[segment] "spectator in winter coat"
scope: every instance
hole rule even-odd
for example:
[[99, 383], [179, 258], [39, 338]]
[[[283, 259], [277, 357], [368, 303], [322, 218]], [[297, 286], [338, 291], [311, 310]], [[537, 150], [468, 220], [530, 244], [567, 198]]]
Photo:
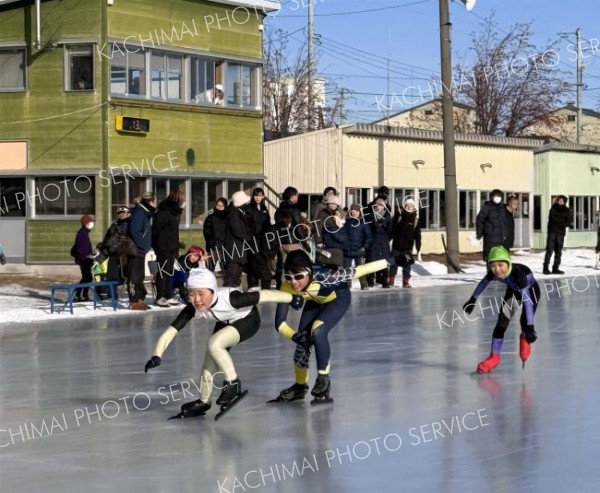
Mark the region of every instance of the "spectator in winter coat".
[[494, 189], [491, 194], [491, 201], [487, 201], [478, 213], [476, 220], [476, 236], [478, 240], [483, 239], [483, 258], [486, 264], [491, 248], [495, 246], [504, 246], [508, 251], [513, 247], [514, 239], [514, 220], [513, 215], [502, 202], [503, 194], [500, 190]]
[[243, 269], [247, 261], [247, 252], [250, 250], [252, 242], [252, 227], [250, 219], [246, 212], [246, 208], [251, 199], [244, 191], [238, 191], [233, 194], [232, 201], [227, 210], [226, 225], [227, 225], [226, 234], [225, 247], [223, 253], [226, 263], [226, 268], [224, 278], [224, 287], [239, 287], [241, 284], [241, 280]]
[[305, 221], [297, 204], [299, 199], [299, 193], [297, 189], [290, 186], [285, 189], [282, 194], [282, 201], [275, 213], [279, 212], [280, 218], [287, 217], [288, 213], [291, 217], [291, 221], [286, 231], [281, 227], [277, 227], [278, 235], [277, 240], [279, 243], [279, 253], [277, 259], [276, 273], [277, 289], [279, 289], [284, 263], [288, 253], [295, 250], [303, 248], [302, 241], [308, 239], [312, 233], [310, 225]]
[[251, 245], [252, 251], [248, 251], [248, 287], [253, 288], [257, 287], [260, 279], [262, 285], [267, 285], [269, 289], [272, 277], [271, 271], [262, 260], [261, 255], [261, 249], [264, 245], [262, 239], [271, 225], [271, 219], [265, 201], [265, 196], [263, 188], [254, 188], [251, 202], [247, 208], [247, 213], [252, 224], [253, 236], [253, 240]]
[[174, 269], [174, 264], [179, 252], [179, 230], [180, 216], [185, 205], [185, 198], [182, 191], [177, 189], [170, 192], [169, 196], [159, 204], [152, 226], [152, 246], [156, 255], [158, 268], [155, 278], [156, 294], [156, 305], [163, 307], [179, 304], [176, 300], [171, 299], [170, 287]]
[[[391, 229], [391, 216], [387, 208], [385, 200], [383, 196], [379, 196], [369, 208], [364, 220], [370, 226], [373, 237], [373, 241], [370, 247], [368, 248], [366, 257], [367, 263], [383, 259], [389, 259], [391, 255], [389, 236]], [[389, 272], [387, 268], [374, 274], [367, 275], [367, 279], [369, 287], [373, 287], [376, 279], [381, 284], [383, 288], [389, 288]]]
[[331, 193], [327, 199], [327, 209], [323, 212], [325, 213], [320, 240], [317, 244], [317, 247], [326, 249], [332, 256], [322, 259], [321, 264], [326, 267], [334, 267], [339, 268], [343, 267], [344, 257], [347, 253], [348, 249], [348, 238], [346, 229], [344, 227], [347, 218], [345, 213], [341, 207], [341, 201], [339, 197]]
[[203, 227], [203, 232], [205, 240], [206, 248], [211, 256], [209, 260], [208, 267], [211, 271], [215, 270], [217, 260], [221, 263], [221, 267], [224, 268], [223, 255], [223, 249], [225, 244], [227, 227], [226, 222], [228, 202], [226, 198], [222, 197], [217, 199], [212, 212], [205, 219]]
[[[392, 256], [396, 258], [399, 255], [403, 255], [407, 260], [406, 264], [402, 267], [403, 287], [410, 288], [411, 266], [414, 262], [413, 255], [413, 250], [416, 244], [416, 254], [419, 255], [421, 248], [421, 230], [418, 219], [418, 215], [414, 199], [407, 198], [404, 202], [402, 207], [398, 207], [392, 221]], [[391, 267], [390, 272], [389, 285], [393, 286], [396, 273], [397, 273], [397, 267]]]
[[[81, 226], [76, 235], [74, 249], [75, 257], [75, 263], [79, 265], [81, 274], [81, 279], [78, 283], [89, 283], [93, 282], [92, 267], [93, 266], [94, 252], [89, 235], [94, 226], [94, 219], [89, 215], [84, 215], [81, 219]], [[90, 301], [88, 294], [88, 288], [78, 288], [75, 292], [74, 301], [78, 302], [83, 301]]]
[[146, 310], [149, 308], [144, 302], [147, 292], [144, 285], [145, 273], [145, 259], [152, 246], [152, 225], [153, 215], [156, 209], [156, 199], [153, 193], [149, 192], [145, 192], [141, 197], [141, 199], [132, 210], [127, 234], [133, 241], [137, 250], [137, 256], [129, 258], [127, 270], [128, 288], [130, 303], [129, 308], [132, 310]]
[[178, 268], [175, 269], [173, 279], [173, 290], [177, 290], [182, 302], [186, 304], [189, 303], [187, 284], [188, 273], [193, 269], [201, 267], [204, 268], [204, 263], [207, 258], [206, 251], [197, 245], [192, 245], [185, 254], [181, 255], [177, 260]]
[[[351, 268], [353, 263], [356, 268], [365, 262], [366, 251], [370, 248], [373, 238], [370, 225], [366, 224], [362, 216], [362, 207], [358, 204], [352, 204], [349, 211], [349, 217], [344, 226], [347, 236], [347, 249], [344, 258], [344, 269]], [[368, 289], [367, 276], [361, 276], [359, 279], [361, 289], [365, 290]], [[347, 282], [351, 287], [351, 280]]]
[[[572, 211], [566, 204], [568, 200], [565, 195], [559, 195], [555, 200], [549, 213], [548, 219], [546, 251], [543, 267], [543, 274], [565, 274], [559, 269], [561, 261], [561, 257], [566, 231], [572, 220]], [[552, 271], [549, 271], [549, 263], [554, 252], [554, 261]]]
[[97, 262], [101, 262], [108, 257], [106, 281], [116, 281], [121, 285], [124, 281], [124, 273], [128, 256], [119, 253], [122, 245], [127, 235], [131, 213], [129, 207], [119, 207], [117, 211], [117, 220], [111, 224], [104, 237]]
[[293, 187], [287, 187], [282, 194], [282, 201], [278, 209], [278, 210], [287, 211], [292, 215], [292, 222], [290, 226], [290, 236], [289, 238], [281, 236], [281, 245], [292, 245], [297, 244], [309, 237], [311, 233], [309, 224], [307, 225], [297, 204], [299, 198], [299, 194], [297, 189]]
[[0, 242], [0, 265], [5, 265], [6, 263], [6, 258], [3, 245]]
[[314, 231], [315, 239], [316, 243], [321, 243], [321, 236], [325, 219], [329, 216], [328, 207], [328, 201], [331, 196], [337, 196], [337, 190], [333, 187], [326, 187], [323, 193], [323, 197], [321, 203], [316, 206], [313, 212], [311, 224], [312, 223], [314, 227]]

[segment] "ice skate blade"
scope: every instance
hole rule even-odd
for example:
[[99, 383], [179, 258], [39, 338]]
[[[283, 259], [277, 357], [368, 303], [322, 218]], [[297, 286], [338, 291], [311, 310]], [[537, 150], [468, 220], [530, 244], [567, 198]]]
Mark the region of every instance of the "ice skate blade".
[[200, 414], [190, 415], [186, 415], [182, 412], [177, 413], [179, 414], [170, 417], [166, 420], [168, 420], [186, 419], [203, 417], [206, 413], [204, 412]]
[[248, 394], [248, 390], [245, 390], [239, 394], [229, 403], [221, 406], [221, 410], [217, 414], [215, 417], [215, 421], [219, 420], [223, 415], [233, 407]]
[[299, 401], [303, 401], [305, 397], [300, 397], [292, 399], [285, 399], [280, 396], [277, 397], [268, 401], [267, 400], [267, 404], [292, 403], [291, 402]]
[[325, 397], [321, 398], [316, 398], [311, 401], [311, 405], [314, 406], [316, 405], [331, 404], [334, 402], [334, 399], [330, 397]]
[[477, 370], [476, 370], [472, 372], [471, 371], [470, 376], [481, 376], [490, 375], [494, 372], [493, 371], [487, 372], [481, 372]]

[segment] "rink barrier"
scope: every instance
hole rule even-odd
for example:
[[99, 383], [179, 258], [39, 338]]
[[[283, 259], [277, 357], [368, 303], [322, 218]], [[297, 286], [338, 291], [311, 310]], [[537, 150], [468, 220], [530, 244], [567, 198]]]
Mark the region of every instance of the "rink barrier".
[[61, 310], [56, 310], [57, 313], [64, 310], [68, 304], [71, 312], [69, 313], [73, 314], [73, 300], [77, 289], [82, 288], [88, 288], [92, 290], [93, 295], [94, 309], [96, 309], [98, 304], [102, 306], [102, 301], [96, 288], [103, 287], [109, 287], [111, 305], [116, 312], [117, 308], [117, 302], [118, 300], [116, 288], [119, 283], [116, 281], [104, 281], [100, 282], [96, 282], [71, 284], [64, 284], [50, 285], [49, 288], [51, 291], [50, 301], [51, 313], [54, 313], [55, 309], [55, 293], [62, 290], [67, 291], [67, 300], [63, 305]]

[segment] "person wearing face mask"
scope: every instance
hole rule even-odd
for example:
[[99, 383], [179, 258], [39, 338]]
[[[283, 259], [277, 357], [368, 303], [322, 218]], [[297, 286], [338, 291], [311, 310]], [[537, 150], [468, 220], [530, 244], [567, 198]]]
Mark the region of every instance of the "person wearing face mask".
[[495, 246], [502, 246], [509, 250], [513, 247], [514, 233], [514, 220], [512, 224], [513, 231], [510, 231], [510, 227], [508, 215], [511, 214], [510, 220], [513, 215], [508, 211], [506, 206], [502, 203], [503, 195], [502, 191], [498, 189], [494, 189], [491, 193], [491, 200], [486, 202], [479, 212], [476, 219], [476, 238], [479, 240], [483, 239], [483, 258], [486, 263], [491, 249]]
[[248, 393], [242, 387], [229, 351], [233, 347], [252, 337], [260, 327], [261, 321], [259, 312], [256, 305], [268, 302], [285, 303], [298, 311], [303, 305], [303, 296], [272, 290], [266, 290], [244, 293], [234, 288], [218, 288], [215, 275], [207, 269], [195, 268], [190, 271], [187, 285], [190, 302], [158, 339], [152, 356], [145, 365], [145, 372], [160, 365], [164, 353], [177, 334], [194, 318], [215, 322], [213, 332], [208, 342], [200, 380], [200, 399], [183, 404], [177, 418], [186, 418], [204, 415], [211, 407], [211, 397], [213, 389], [213, 379], [216, 374], [222, 374], [224, 378], [222, 391], [216, 402], [221, 408], [221, 412], [217, 414], [216, 419]]
[[[76, 235], [74, 249], [74, 253], [75, 263], [79, 265], [81, 274], [81, 279], [78, 283], [91, 283], [93, 279], [92, 269], [94, 256], [94, 250], [89, 235], [94, 226], [94, 221], [91, 215], [84, 215], [81, 219], [81, 226]], [[89, 288], [78, 288], [75, 292], [74, 302], [86, 301], [90, 301], [88, 294]]]

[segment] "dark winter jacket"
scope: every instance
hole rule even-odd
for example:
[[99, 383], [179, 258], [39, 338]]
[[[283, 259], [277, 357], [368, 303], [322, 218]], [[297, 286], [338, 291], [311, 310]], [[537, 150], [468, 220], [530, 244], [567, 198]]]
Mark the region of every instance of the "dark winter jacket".
[[384, 259], [388, 259], [391, 255], [389, 235], [391, 228], [392, 217], [387, 209], [382, 209], [377, 212], [372, 205], [368, 210], [369, 211], [365, 216], [365, 222], [370, 226], [373, 237], [373, 241], [370, 247], [367, 251], [367, 262]]
[[127, 235], [132, 239], [136, 246], [139, 254], [145, 256], [152, 247], [152, 212], [141, 203], [132, 208]]
[[75, 242], [75, 250], [76, 254], [75, 259], [75, 263], [79, 265], [85, 260], [88, 256], [93, 254], [93, 249], [89, 235], [89, 230], [83, 226], [78, 230], [76, 235]]
[[227, 209], [226, 225], [227, 225], [225, 242], [222, 257], [226, 262], [229, 261], [237, 263], [245, 263], [251, 248], [255, 250], [253, 244], [253, 239], [251, 229], [251, 221], [249, 215], [247, 215], [244, 207], [236, 207], [230, 204]]
[[152, 225], [152, 248], [157, 252], [163, 252], [170, 255], [177, 255], [179, 248], [179, 226], [181, 209], [175, 204], [165, 199], [159, 206]]
[[476, 220], [476, 235], [478, 239], [483, 238], [483, 247], [486, 252], [494, 246], [503, 246], [509, 249], [513, 247], [514, 243], [514, 219], [512, 214], [503, 203], [495, 204], [491, 201], [487, 201], [478, 214]]
[[[348, 240], [346, 256], [353, 258], [365, 256], [367, 251], [373, 242], [373, 237], [370, 225], [365, 223], [362, 217], [356, 218], [349, 217], [344, 226]], [[361, 249], [365, 249], [362, 252]]]
[[297, 227], [296, 226], [304, 222], [300, 210], [296, 205], [286, 201], [282, 201], [278, 210], [287, 211], [292, 215], [292, 222], [289, 229], [290, 233], [290, 236], [281, 235], [281, 244], [294, 244], [304, 240], [309, 236], [308, 232], [305, 228]]
[[119, 246], [123, 237], [127, 236], [128, 226], [129, 228], [130, 217], [122, 220], [118, 220], [112, 223], [106, 233], [102, 243], [101, 252], [102, 257], [105, 258], [116, 255]]
[[220, 249], [224, 246], [226, 238], [226, 231], [227, 227], [226, 222], [227, 214], [227, 210], [215, 210], [209, 214], [204, 222], [203, 231], [207, 250]]
[[345, 225], [338, 226], [333, 215], [328, 215], [324, 222], [324, 226], [321, 233], [321, 242], [325, 248], [334, 248], [341, 249], [347, 256], [348, 248], [348, 234]]
[[565, 205], [559, 205], [558, 203], [554, 203], [549, 213], [548, 220], [548, 232], [550, 235], [551, 233], [565, 235], [566, 233], [566, 228], [570, 225], [572, 217], [571, 209]]
[[262, 236], [271, 224], [270, 216], [267, 208], [263, 200], [259, 207], [257, 207], [256, 203], [252, 202], [246, 207], [246, 213], [250, 220], [252, 227], [252, 233], [257, 239], [258, 242]]
[[421, 249], [421, 229], [418, 223], [417, 212], [412, 212], [402, 209], [401, 212], [396, 212], [392, 222], [392, 249], [401, 252], [407, 252], [412, 253], [414, 245], [418, 253]]

